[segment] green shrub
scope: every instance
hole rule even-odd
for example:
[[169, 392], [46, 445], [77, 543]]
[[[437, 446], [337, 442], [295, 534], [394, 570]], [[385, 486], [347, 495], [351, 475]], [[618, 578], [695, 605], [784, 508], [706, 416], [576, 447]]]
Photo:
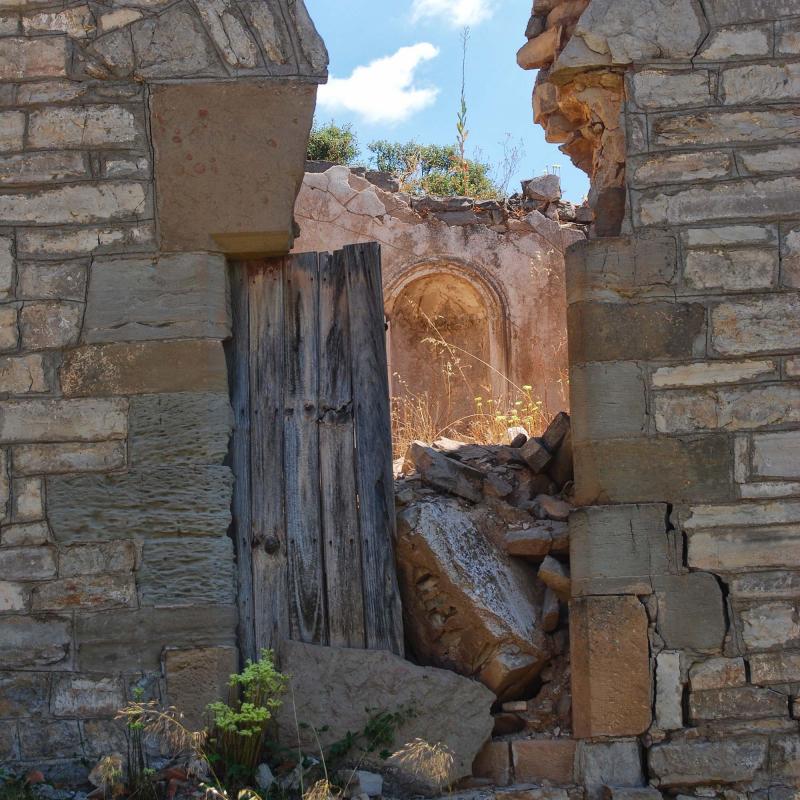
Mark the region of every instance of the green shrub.
[[357, 136], [353, 130], [351, 124], [337, 125], [333, 120], [326, 125], [320, 126], [315, 122], [310, 135], [307, 151], [307, 158], [311, 160], [332, 162], [341, 165], [352, 165], [359, 153], [359, 146]]

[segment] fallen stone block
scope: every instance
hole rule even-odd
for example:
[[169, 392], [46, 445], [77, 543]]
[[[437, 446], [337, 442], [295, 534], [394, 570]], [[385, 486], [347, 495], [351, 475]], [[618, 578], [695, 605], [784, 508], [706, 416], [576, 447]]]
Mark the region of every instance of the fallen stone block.
[[421, 442], [413, 442], [410, 447], [406, 456], [406, 460], [414, 465], [425, 483], [474, 502], [479, 502], [483, 495], [483, 482], [486, 477], [484, 473], [445, 455], [425, 445]]
[[531, 438], [518, 450], [528, 465], [535, 473], [539, 473], [545, 470], [553, 458], [552, 454], [538, 438]]
[[561, 536], [566, 523], [562, 523], [542, 521], [522, 530], [512, 530], [505, 535], [503, 544], [506, 552], [512, 555], [522, 557], [543, 558], [551, 552], [555, 536]]
[[538, 573], [539, 579], [547, 586], [554, 591], [559, 598], [566, 601], [569, 600], [571, 591], [571, 582], [568, 569], [556, 559], [551, 556], [547, 556], [540, 566]]

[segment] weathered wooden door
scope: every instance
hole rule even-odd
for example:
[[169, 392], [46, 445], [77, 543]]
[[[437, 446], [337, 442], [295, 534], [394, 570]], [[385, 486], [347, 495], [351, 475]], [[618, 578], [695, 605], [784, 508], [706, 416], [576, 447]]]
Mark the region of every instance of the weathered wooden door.
[[239, 570], [240, 639], [244, 654], [251, 658], [263, 647], [277, 648], [285, 638], [312, 643], [403, 652], [401, 611], [393, 554], [394, 518], [390, 417], [379, 245], [362, 243], [334, 253], [313, 253], [233, 265], [231, 279], [234, 328], [231, 368], [232, 399], [236, 421], [232, 452], [235, 476], [234, 521]]

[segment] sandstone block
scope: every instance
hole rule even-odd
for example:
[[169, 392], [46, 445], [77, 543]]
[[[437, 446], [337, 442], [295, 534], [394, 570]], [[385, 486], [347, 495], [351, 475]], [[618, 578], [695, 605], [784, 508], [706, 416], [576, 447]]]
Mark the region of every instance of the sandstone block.
[[101, 575], [88, 577], [64, 578], [36, 586], [32, 591], [31, 602], [34, 611], [65, 611], [74, 609], [98, 611], [123, 607], [136, 607], [136, 582], [132, 576], [110, 575]]
[[31, 720], [20, 726], [20, 745], [22, 758], [29, 760], [78, 758], [82, 758], [83, 752], [79, 729], [77, 721], [69, 720], [47, 721]]
[[439, 499], [406, 507], [399, 515], [396, 548], [400, 588], [405, 610], [406, 634], [419, 658], [424, 662], [452, 669], [477, 678], [504, 700], [515, 699], [528, 688], [548, 659], [550, 647], [546, 636], [539, 626], [543, 589], [528, 566], [508, 556], [483, 533], [480, 518], [474, 518], [454, 499]]
[[154, 539], [146, 541], [142, 547], [141, 563], [136, 575], [141, 606], [166, 606], [197, 605], [205, 603], [226, 604], [235, 602], [236, 577], [234, 573], [235, 560], [232, 539], [223, 535], [217, 537], [193, 538], [183, 536], [173, 539]]
[[43, 483], [41, 477], [27, 477], [25, 478], [15, 478], [12, 483], [12, 518], [15, 523], [23, 523], [44, 520], [43, 496]]
[[34, 354], [18, 357], [0, 357], [0, 394], [17, 395], [44, 393], [50, 389], [46, 364], [41, 354]]
[[686, 107], [705, 107], [713, 104], [710, 90], [709, 73], [705, 70], [695, 70], [691, 72], [678, 72], [663, 70], [646, 69], [635, 73], [631, 79], [634, 101], [641, 110], [648, 111]]
[[9, 580], [35, 580], [46, 579], [56, 575], [56, 555], [52, 547], [17, 547], [0, 550], [0, 579]]
[[544, 780], [555, 784], [568, 785], [574, 783], [576, 741], [568, 738], [560, 739], [532, 739], [513, 741], [511, 745], [515, 782], [540, 784]]
[[62, 302], [33, 302], [24, 304], [20, 311], [19, 320], [23, 348], [31, 350], [57, 349], [71, 347], [78, 343], [84, 307], [82, 303]]
[[573, 730], [578, 738], [637, 735], [649, 727], [651, 720], [651, 685], [647, 617], [644, 607], [636, 597], [587, 597], [572, 600], [570, 604], [570, 635], [573, 700]]
[[790, 524], [800, 522], [800, 501], [794, 500], [768, 501], [722, 505], [697, 505], [680, 512], [680, 519], [685, 529], [691, 531], [698, 529]]
[[150, 160], [144, 156], [121, 157], [113, 156], [103, 156], [101, 159], [102, 168], [101, 166], [102, 175], [107, 178], [138, 178], [145, 179], [150, 178], [152, 173]]
[[678, 571], [680, 563], [675, 541], [667, 533], [667, 506], [663, 504], [600, 506], [579, 509], [572, 514], [570, 522], [571, 557], [570, 564], [574, 596], [601, 594], [631, 594], [644, 595], [652, 593], [652, 575], [670, 574]]
[[721, 384], [750, 382], [758, 380], [774, 379], [776, 375], [776, 363], [771, 360], [726, 361], [699, 362], [679, 366], [658, 368], [652, 374], [651, 381], [654, 388], [672, 388], [710, 386]]
[[120, 679], [116, 678], [76, 674], [56, 676], [53, 683], [51, 701], [51, 713], [57, 717], [95, 717], [114, 716], [123, 706], [125, 702], [124, 688]]
[[638, 742], [634, 738], [612, 742], [594, 742], [582, 741], [578, 743], [576, 766], [577, 780], [585, 786], [589, 800], [599, 800], [604, 796], [606, 787], [643, 787], [646, 783], [643, 771], [642, 753]]
[[76, 147], [85, 148], [101, 147], [107, 145], [125, 149], [144, 142], [144, 130], [143, 125], [131, 108], [117, 105], [53, 107], [31, 112], [29, 119], [28, 137], [31, 148], [52, 149]]
[[[590, 505], [598, 500], [607, 503], [647, 503], [672, 498], [674, 502], [711, 501], [723, 501], [732, 499], [734, 495], [732, 481], [733, 461], [727, 437], [706, 435], [699, 438], [667, 438], [663, 437], [613, 440], [575, 445], [576, 505]], [[652, 469], [654, 463], [660, 465], [658, 470]]]
[[497, 786], [507, 786], [512, 783], [512, 776], [509, 743], [504, 741], [488, 741], [480, 751], [473, 762], [472, 773], [474, 777], [487, 779]]
[[240, 671], [238, 652], [235, 647], [209, 647], [186, 649], [167, 647], [164, 652], [164, 670], [168, 703], [179, 708], [193, 730], [202, 727], [205, 723], [206, 706], [212, 702], [228, 700], [228, 685], [230, 676]]
[[84, 301], [87, 282], [87, 264], [83, 261], [69, 261], [61, 263], [35, 263], [29, 262], [20, 264], [18, 272], [18, 298], [24, 300], [59, 300]]
[[63, 36], [29, 38], [0, 38], [0, 81], [15, 81], [66, 76], [67, 56], [67, 38]]
[[228, 338], [230, 327], [225, 260], [221, 255], [197, 253], [167, 256], [157, 259], [96, 259], [92, 264], [84, 327], [84, 341], [90, 343], [164, 339]]
[[642, 187], [662, 184], [681, 183], [711, 180], [728, 176], [733, 168], [733, 159], [728, 153], [717, 151], [701, 151], [703, 152], [660, 155], [647, 157], [633, 162], [632, 185]]
[[711, 310], [711, 327], [712, 345], [719, 354], [732, 356], [771, 351], [800, 349], [800, 329], [782, 324], [782, 320], [795, 318], [800, 312], [800, 297], [787, 294], [761, 298], [721, 303]]
[[690, 684], [693, 691], [728, 688], [744, 685], [747, 680], [744, 659], [740, 658], [714, 658], [693, 664], [689, 672]]
[[756, 225], [739, 224], [741, 225], [720, 226], [705, 228], [691, 228], [684, 231], [682, 237], [686, 247], [690, 248], [699, 247], [724, 247], [736, 245], [754, 245], [773, 244], [777, 242], [778, 236], [777, 226], [768, 224]]
[[738, 59], [759, 58], [766, 58], [771, 56], [771, 25], [754, 25], [745, 27], [732, 27], [717, 29], [710, 36], [698, 55], [699, 60], [725, 62]]
[[0, 308], [0, 351], [6, 351], [15, 350], [18, 346], [19, 339], [18, 318], [17, 306], [4, 306]]
[[49, 184], [72, 179], [90, 177], [89, 166], [83, 155], [79, 153], [40, 153], [17, 154], [0, 157], [0, 186], [6, 186], [40, 184]]
[[23, 142], [26, 120], [26, 116], [23, 112], [17, 111], [0, 112], [0, 152], [11, 152], [23, 149]]
[[687, 254], [684, 275], [687, 287], [697, 289], [715, 289], [727, 291], [737, 291], [773, 288], [777, 282], [779, 263], [777, 252], [763, 249], [732, 249], [726, 250], [692, 251]]
[[191, 607], [109, 611], [93, 614], [82, 614], [76, 617], [77, 660], [79, 669], [86, 672], [159, 670], [162, 652], [166, 646], [185, 648], [236, 645], [236, 607], [206, 605]]
[[41, 672], [5, 672], [0, 675], [0, 717], [5, 719], [32, 716], [38, 717], [47, 712], [50, 683], [48, 674]]
[[575, 441], [599, 440], [621, 438], [629, 436], [642, 436], [647, 430], [648, 422], [644, 379], [639, 365], [630, 361], [610, 364], [574, 365], [570, 372], [570, 405], [574, 417], [573, 434]]
[[60, 373], [61, 383], [65, 395], [73, 397], [124, 394], [144, 394], [195, 391], [227, 392], [227, 370], [221, 342], [210, 340], [176, 340], [171, 341], [90, 345], [72, 350], [65, 355]]
[[233, 479], [229, 467], [217, 466], [199, 467], [170, 467], [135, 470], [117, 475], [50, 476], [47, 480], [47, 505], [48, 517], [56, 540], [60, 542], [85, 542], [106, 540], [111, 531], [116, 538], [150, 538], [170, 535], [223, 536], [230, 523], [230, 507]]
[[726, 572], [747, 569], [790, 567], [800, 566], [800, 526], [796, 525], [765, 527], [756, 526], [739, 529], [700, 530], [689, 534], [688, 555], [689, 565], [695, 568]]
[[503, 546], [506, 552], [514, 556], [544, 559], [553, 549], [555, 540], [564, 536], [568, 525], [563, 522], [542, 521], [527, 528], [509, 531], [504, 537]]
[[721, 94], [726, 105], [754, 104], [795, 100], [800, 96], [800, 64], [791, 63], [750, 64], [743, 66], [731, 67], [722, 71], [720, 79]]
[[20, 612], [28, 610], [28, 598], [29, 592], [27, 587], [22, 584], [5, 581], [0, 580], [0, 611], [5, 612]]
[[778, 648], [797, 647], [800, 642], [800, 624], [797, 620], [797, 613], [794, 605], [787, 602], [768, 602], [752, 606], [741, 612], [742, 636], [744, 643], [748, 649], [757, 650], [772, 648]]
[[[447, 671], [414, 665], [388, 652], [328, 648], [286, 641], [281, 649], [281, 668], [291, 675], [298, 719], [318, 730], [323, 747], [339, 739], [348, 731], [361, 729], [369, 718], [368, 708], [399, 709], [413, 706], [420, 713], [401, 724], [395, 736], [395, 748], [399, 749], [416, 739], [444, 747], [454, 756], [447, 783], [471, 773], [472, 762], [491, 734], [492, 722], [489, 710], [495, 698], [490, 691], [480, 684]], [[298, 732], [291, 705], [286, 702], [278, 713], [279, 736], [290, 746], [297, 740]], [[398, 772], [401, 779], [416, 785], [427, 793], [441, 789], [429, 777], [409, 775], [410, 769], [390, 758], [389, 763]], [[312, 751], [316, 746], [312, 730], [301, 728], [299, 732], [303, 746]], [[364, 766], [368, 769], [376, 759], [369, 755]], [[459, 724], [455, 726], [448, 721], [459, 718]]]
[[80, 443], [36, 444], [17, 445], [13, 449], [13, 468], [16, 475], [45, 475], [65, 473], [96, 472], [105, 472], [115, 470], [124, 466], [126, 462], [126, 446], [124, 441], [106, 441], [108, 442]]
[[655, 722], [657, 727], [664, 731], [679, 730], [683, 728], [683, 684], [681, 674], [681, 653], [674, 651], [663, 651], [656, 658], [655, 684], [656, 688], [655, 705]]
[[45, 544], [49, 541], [49, 529], [46, 522], [40, 521], [35, 522], [16, 524], [5, 526], [0, 529], [0, 543], [5, 547], [26, 547], [37, 546]]
[[762, 600], [767, 597], [790, 598], [800, 599], [800, 573], [781, 570], [777, 572], [754, 572], [742, 575], [732, 575], [729, 582], [728, 587], [733, 598], [745, 600]]
[[94, 18], [91, 9], [86, 5], [64, 9], [63, 11], [49, 12], [44, 11], [26, 14], [22, 16], [22, 27], [26, 35], [61, 32], [67, 34], [73, 38], [84, 38], [94, 32], [95, 28]]
[[0, 443], [15, 443], [45, 441], [56, 442], [69, 442], [124, 438], [127, 432], [127, 401], [123, 399], [97, 399], [57, 400], [41, 400], [7, 401], [0, 404]]
[[748, 660], [750, 666], [752, 682], [757, 685], [786, 684], [800, 681], [800, 653], [779, 652], [751, 655]]
[[682, 786], [705, 785], [712, 783], [736, 783], [750, 780], [765, 762], [767, 751], [767, 740], [755, 737], [729, 738], [718, 741], [676, 741], [654, 746], [650, 752], [649, 764], [651, 776], [655, 778], [660, 786]]
[[18, 234], [18, 251], [26, 257], [35, 258], [68, 258], [88, 255], [124, 252], [128, 254], [145, 250], [152, 250], [154, 246], [155, 234], [152, 222], [146, 222], [117, 227], [96, 226], [74, 230], [23, 229]]
[[721, 649], [726, 630], [726, 621], [722, 591], [718, 582], [712, 575], [700, 573], [690, 573], [682, 575], [654, 576], [653, 583], [658, 603], [657, 630], [668, 647], [675, 650], [688, 649], [698, 651], [713, 652]]
[[538, 570], [537, 577], [563, 601], [568, 601], [571, 595], [571, 583], [569, 569], [556, 559], [549, 555], [544, 558]]
[[0, 667], [5, 669], [26, 668], [69, 668], [68, 656], [70, 655], [72, 639], [72, 623], [70, 618], [44, 615], [35, 617], [9, 616], [0, 618], [0, 637], [5, 645], [0, 650]]
[[737, 160], [740, 166], [740, 174], [759, 175], [800, 170], [800, 148], [796, 145], [786, 145], [760, 150], [742, 150], [737, 155]]
[[[705, 353], [705, 310], [702, 305], [658, 302], [636, 303], [574, 303], [568, 309], [568, 325], [570, 361], [573, 365], [587, 362], [644, 360], [698, 357]], [[640, 334], [631, 338], [630, 330], [637, 330]]]
[[730, 718], [753, 719], [788, 716], [788, 708], [786, 697], [772, 690], [751, 686], [718, 689], [691, 693], [689, 704], [690, 719], [697, 722]]
[[800, 432], [794, 431], [787, 431], [779, 433], [755, 435], [752, 440], [752, 468], [754, 476], [768, 479], [785, 478], [800, 479]]
[[101, 575], [111, 573], [129, 573], [133, 571], [137, 560], [137, 545], [132, 541], [116, 541], [85, 545], [75, 545], [63, 548], [60, 553], [59, 562], [59, 576], [64, 577], [73, 577], [87, 575]]

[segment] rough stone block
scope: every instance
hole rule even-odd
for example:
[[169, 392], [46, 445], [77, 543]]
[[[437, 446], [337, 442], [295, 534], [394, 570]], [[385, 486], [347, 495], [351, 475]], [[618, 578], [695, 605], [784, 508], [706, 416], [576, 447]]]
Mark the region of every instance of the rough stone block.
[[505, 741], [488, 741], [483, 747], [474, 760], [472, 768], [473, 777], [486, 779], [496, 786], [509, 786], [512, 781], [511, 763], [509, 743]]
[[64, 302], [33, 302], [24, 304], [20, 311], [19, 322], [23, 348], [30, 350], [59, 349], [68, 348], [77, 344], [80, 333], [84, 307], [82, 303]]
[[0, 237], [0, 299], [6, 299], [10, 297], [14, 294], [15, 286], [15, 269], [14, 246], [14, 239], [10, 237]]
[[656, 658], [655, 683], [656, 687], [655, 706], [655, 723], [658, 728], [665, 731], [683, 729], [683, 686], [681, 668], [681, 653], [674, 651], [662, 651]]
[[585, 786], [588, 800], [599, 800], [605, 795], [605, 787], [643, 787], [646, 783], [643, 771], [642, 755], [638, 741], [629, 739], [612, 742], [594, 742], [582, 741], [578, 743], [576, 765], [577, 781]]
[[168, 646], [164, 652], [164, 670], [168, 703], [179, 708], [193, 730], [201, 728], [205, 723], [205, 711], [208, 704], [221, 700], [228, 700], [228, 685], [230, 676], [239, 671], [239, 661], [238, 652], [235, 647], [210, 647], [187, 649], [178, 649]]
[[620, 506], [597, 506], [573, 511], [570, 518], [570, 562], [573, 596], [605, 594], [649, 594], [653, 591], [652, 575], [677, 573], [680, 563], [675, 542], [667, 533], [667, 506], [663, 504]]
[[72, 623], [70, 618], [48, 615], [41, 615], [36, 617], [22, 616], [11, 616], [0, 618], [0, 639], [3, 643], [0, 653], [0, 668], [5, 669], [26, 668], [55, 668], [67, 669], [70, 665], [68, 659], [71, 650], [72, 638]]
[[0, 543], [5, 547], [26, 547], [37, 546], [45, 544], [49, 541], [49, 530], [46, 522], [40, 521], [31, 523], [15, 524], [2, 527], [0, 530]]
[[149, 538], [174, 535], [224, 536], [231, 521], [230, 507], [233, 479], [230, 468], [221, 466], [170, 467], [135, 470], [119, 475], [54, 476], [47, 479], [47, 505], [48, 517], [56, 540], [60, 542], [104, 541], [112, 534], [116, 538]]
[[668, 438], [662, 437], [614, 440], [597, 443], [584, 443], [575, 447], [576, 505], [590, 505], [595, 502], [616, 503], [639, 503], [658, 502], [668, 498], [675, 502], [709, 501], [713, 502], [733, 499], [735, 493], [732, 482], [733, 460], [727, 437], [707, 435], [699, 438]]
[[[45, 225], [78, 224], [117, 220], [137, 221], [149, 214], [149, 199], [147, 187], [143, 183], [121, 182], [106, 182], [99, 184], [84, 183], [28, 192], [0, 193], [0, 215], [6, 223], [22, 225], [30, 223]], [[44, 37], [38, 41], [52, 39]]]
[[776, 173], [800, 171], [800, 147], [796, 145], [787, 145], [758, 150], [742, 150], [737, 153], [737, 160], [741, 174], [756, 175], [764, 175], [772, 173]]
[[736, 599], [753, 600], [761, 600], [772, 597], [779, 598], [800, 599], [800, 573], [784, 569], [770, 572], [766, 571], [731, 576], [729, 583], [729, 589], [732, 597]]
[[26, 120], [26, 116], [23, 112], [17, 111], [8, 111], [4, 112], [0, 112], [0, 152], [11, 152], [23, 149], [23, 143]]
[[559, 739], [532, 739], [513, 741], [511, 747], [514, 769], [515, 783], [539, 783], [547, 781], [557, 784], [568, 785], [574, 783], [576, 741], [568, 738]]
[[233, 428], [233, 414], [227, 393], [179, 393], [174, 394], [144, 395], [132, 398], [129, 418], [130, 434], [130, 458], [132, 466], [179, 464], [220, 464], [227, 457], [230, 436]]
[[51, 713], [56, 717], [81, 718], [114, 716], [125, 704], [125, 696], [122, 681], [117, 678], [75, 674], [65, 674], [54, 678], [51, 699]]
[[636, 597], [589, 597], [573, 600], [570, 604], [570, 633], [573, 698], [573, 728], [578, 738], [637, 735], [646, 730], [651, 722], [651, 683], [647, 617], [644, 607]]
[[48, 673], [25, 672], [6, 672], [0, 674], [0, 718], [38, 717], [46, 713], [48, 709], [50, 686], [50, 677]]
[[110, 753], [126, 753], [128, 746], [127, 729], [124, 721], [108, 719], [79, 720], [86, 756], [96, 761]]
[[31, 477], [29, 478], [15, 478], [12, 483], [12, 520], [16, 523], [23, 523], [44, 520], [43, 496], [43, 483], [41, 477]]
[[649, 765], [651, 776], [656, 779], [659, 786], [685, 786], [734, 783], [749, 781], [764, 764], [767, 754], [767, 739], [755, 737], [729, 738], [718, 741], [678, 741], [657, 745], [650, 750]]
[[34, 354], [18, 357], [0, 357], [0, 394], [17, 395], [44, 393], [49, 390], [48, 371], [42, 355]]
[[700, 61], [712, 61], [727, 62], [733, 60], [756, 58], [766, 58], [772, 55], [772, 33], [771, 26], [766, 24], [741, 27], [731, 27], [718, 29], [712, 32], [697, 57]]
[[771, 479], [792, 478], [800, 479], [800, 431], [785, 431], [780, 433], [766, 434], [759, 434], [752, 437], [752, 473], [754, 477]]
[[744, 658], [714, 658], [693, 664], [689, 672], [690, 685], [693, 691], [727, 688], [745, 685], [747, 679]]
[[690, 153], [652, 155], [632, 162], [632, 185], [640, 187], [663, 184], [682, 183], [710, 180], [727, 177], [733, 168], [733, 158], [730, 154], [719, 151], [703, 151]]
[[800, 22], [796, 19], [785, 19], [778, 21], [776, 28], [776, 37], [775, 48], [777, 56], [795, 56], [800, 50]]
[[227, 370], [221, 342], [212, 340], [175, 340], [126, 344], [90, 345], [74, 349], [65, 355], [60, 374], [62, 388], [66, 396], [99, 396], [119, 394], [143, 394], [193, 391], [227, 392]]
[[83, 752], [79, 729], [77, 721], [68, 720], [50, 721], [26, 720], [24, 724], [20, 726], [20, 744], [22, 758], [28, 760], [77, 758], [83, 757]]
[[13, 305], [0, 307], [0, 351], [9, 351], [17, 349], [19, 340], [18, 315], [17, 307]]
[[800, 681], [800, 653], [794, 652], [777, 652], [752, 655], [748, 658], [752, 682], [758, 685], [781, 684], [795, 683]]
[[29, 599], [29, 592], [27, 587], [22, 584], [5, 581], [0, 580], [0, 612], [23, 612], [28, 609]]
[[112, 573], [129, 573], [133, 571], [137, 560], [137, 545], [132, 541], [115, 541], [84, 545], [75, 545], [63, 548], [60, 552], [59, 561], [59, 574], [62, 578], [89, 575], [100, 575]]
[[732, 384], [750, 382], [761, 380], [775, 379], [778, 375], [776, 362], [769, 360], [749, 360], [736, 362], [716, 361], [699, 362], [679, 366], [658, 368], [652, 373], [651, 382], [654, 388], [673, 388], [711, 386], [721, 384]]
[[52, 12], [42, 11], [22, 15], [22, 23], [23, 31], [28, 35], [60, 32], [65, 33], [74, 38], [85, 38], [95, 31], [94, 17], [88, 5], [83, 5]]
[[229, 308], [225, 260], [221, 255], [184, 253], [156, 259], [97, 259], [92, 263], [84, 329], [84, 341], [90, 343], [164, 339], [227, 338], [230, 331]]
[[694, 568], [725, 572], [750, 569], [788, 567], [800, 567], [800, 525], [760, 527], [756, 523], [752, 528], [701, 530], [690, 533], [688, 540], [688, 564]]
[[689, 649], [702, 652], [713, 652], [721, 649], [726, 630], [726, 622], [722, 590], [714, 576], [701, 573], [690, 573], [682, 575], [654, 577], [653, 582], [658, 602], [657, 631], [670, 649]]
[[79, 669], [86, 672], [153, 670], [159, 669], [162, 651], [167, 646], [175, 647], [236, 646], [237, 613], [235, 606], [207, 606], [117, 611], [81, 615], [76, 618], [77, 661]]
[[778, 231], [777, 226], [768, 224], [754, 225], [742, 224], [738, 225], [720, 226], [705, 228], [691, 228], [686, 230], [681, 234], [686, 248], [705, 247], [725, 247], [739, 245], [754, 245], [775, 244], [778, 239]]
[[746, 647], [751, 650], [761, 650], [771, 648], [797, 647], [800, 643], [800, 625], [795, 605], [787, 602], [769, 602], [752, 606], [740, 612], [741, 622], [742, 638]]
[[54, 577], [56, 573], [56, 555], [53, 548], [47, 547], [20, 547], [0, 550], [0, 579], [9, 580], [39, 580]]
[[[702, 305], [687, 303], [643, 302], [639, 303], [574, 303], [568, 309], [568, 326], [570, 363], [574, 365], [588, 362], [648, 360], [699, 357], [705, 354], [705, 310]], [[630, 336], [632, 330], [638, 331], [636, 336]]]
[[38, 585], [34, 588], [31, 595], [31, 603], [33, 611], [65, 611], [75, 609], [97, 611], [125, 607], [134, 607], [136, 603], [136, 582], [132, 576], [112, 575], [88, 576], [65, 578]]
[[574, 441], [598, 440], [620, 438], [628, 436], [642, 436], [647, 430], [647, 414], [645, 385], [641, 369], [637, 363], [621, 362], [620, 363], [579, 365], [572, 367], [570, 374], [570, 405], [574, 420], [572, 427]]
[[124, 466], [126, 462], [126, 446], [124, 441], [106, 441], [108, 442], [85, 443], [28, 444], [15, 446], [12, 451], [14, 473], [18, 475], [45, 475], [67, 473], [96, 472], [106, 472], [115, 470]]
[[715, 289], [727, 291], [740, 291], [772, 288], [777, 284], [779, 260], [777, 251], [762, 249], [735, 249], [700, 251], [692, 251], [687, 254], [684, 272], [684, 277], [687, 287], [694, 289]]
[[700, 69], [689, 72], [678, 72], [667, 70], [644, 69], [634, 74], [631, 78], [634, 101], [641, 110], [646, 111], [692, 107], [706, 107], [713, 104], [710, 88], [709, 71]]
[[22, 256], [32, 258], [69, 258], [97, 254], [118, 253], [123, 252], [127, 254], [144, 250], [152, 250], [155, 246], [155, 232], [152, 222], [145, 221], [140, 223], [117, 227], [97, 226], [70, 230], [54, 229], [24, 229], [18, 232], [18, 251]]
[[124, 438], [127, 432], [127, 419], [128, 401], [121, 399], [38, 400], [8, 401], [0, 404], [0, 443], [46, 442], [74, 442]]
[[800, 326], [783, 324], [786, 319], [796, 319], [800, 313], [800, 296], [788, 294], [765, 297], [728, 301], [713, 307], [711, 314], [711, 340], [714, 350], [722, 355], [735, 356], [763, 352], [800, 349]]
[[222, 535], [218, 537], [192, 538], [182, 536], [171, 539], [150, 539], [142, 545], [141, 565], [137, 573], [137, 584], [141, 606], [166, 606], [197, 605], [205, 603], [226, 604], [235, 602], [236, 577], [234, 573], [234, 563], [233, 540], [226, 536]]
[[[269, 82], [197, 83], [155, 86], [151, 97], [156, 178], [159, 189], [159, 211], [163, 251], [220, 251], [230, 254], [281, 254], [289, 251], [293, 240], [292, 220], [296, 189], [302, 179], [305, 161], [305, 144], [314, 109], [316, 90], [315, 85], [279, 86]], [[229, 135], [230, 118], [237, 118], [237, 140], [232, 146]], [[192, 169], [186, 170], [187, 153], [193, 155]], [[273, 178], [277, 171], [284, 177], [279, 187]]]
[[800, 288], [800, 226], [787, 231], [783, 239], [781, 258], [782, 273], [781, 276], [781, 285], [786, 287], [795, 288]]
[[145, 139], [143, 124], [131, 108], [117, 105], [85, 106], [52, 107], [30, 112], [28, 132], [29, 147], [36, 149], [55, 149], [77, 147], [82, 149], [109, 146], [128, 149], [134, 146], [143, 144]]
[[751, 64], [723, 69], [720, 80], [721, 97], [726, 105], [758, 104], [768, 102], [772, 103], [800, 99], [800, 63], [788, 63]]
[[26, 38], [0, 38], [0, 81], [15, 81], [66, 76], [67, 58], [67, 38], [63, 36], [49, 36], [30, 39]]
[[706, 4], [712, 22], [716, 25], [736, 24], [746, 22], [756, 22], [764, 20], [780, 19], [782, 17], [800, 15], [800, 5], [797, 0], [711, 0]]
[[743, 687], [718, 689], [691, 693], [689, 704], [690, 718], [696, 722], [733, 718], [740, 719], [755, 719], [788, 716], [788, 704], [785, 696], [771, 690], [752, 686]]
[[0, 157], [0, 186], [48, 184], [79, 178], [90, 178], [89, 165], [82, 153], [54, 153], [40, 152]]
[[83, 261], [69, 261], [61, 263], [24, 263], [19, 265], [18, 286], [18, 298], [24, 300], [62, 300], [83, 301], [85, 297], [87, 278], [87, 264]]
[[657, 225], [681, 225], [707, 221], [724, 221], [740, 219], [771, 219], [785, 215], [800, 190], [800, 177], [788, 176], [770, 179], [746, 179], [701, 185], [669, 192], [653, 191], [649, 192], [633, 191], [632, 196], [634, 222], [644, 226]]

